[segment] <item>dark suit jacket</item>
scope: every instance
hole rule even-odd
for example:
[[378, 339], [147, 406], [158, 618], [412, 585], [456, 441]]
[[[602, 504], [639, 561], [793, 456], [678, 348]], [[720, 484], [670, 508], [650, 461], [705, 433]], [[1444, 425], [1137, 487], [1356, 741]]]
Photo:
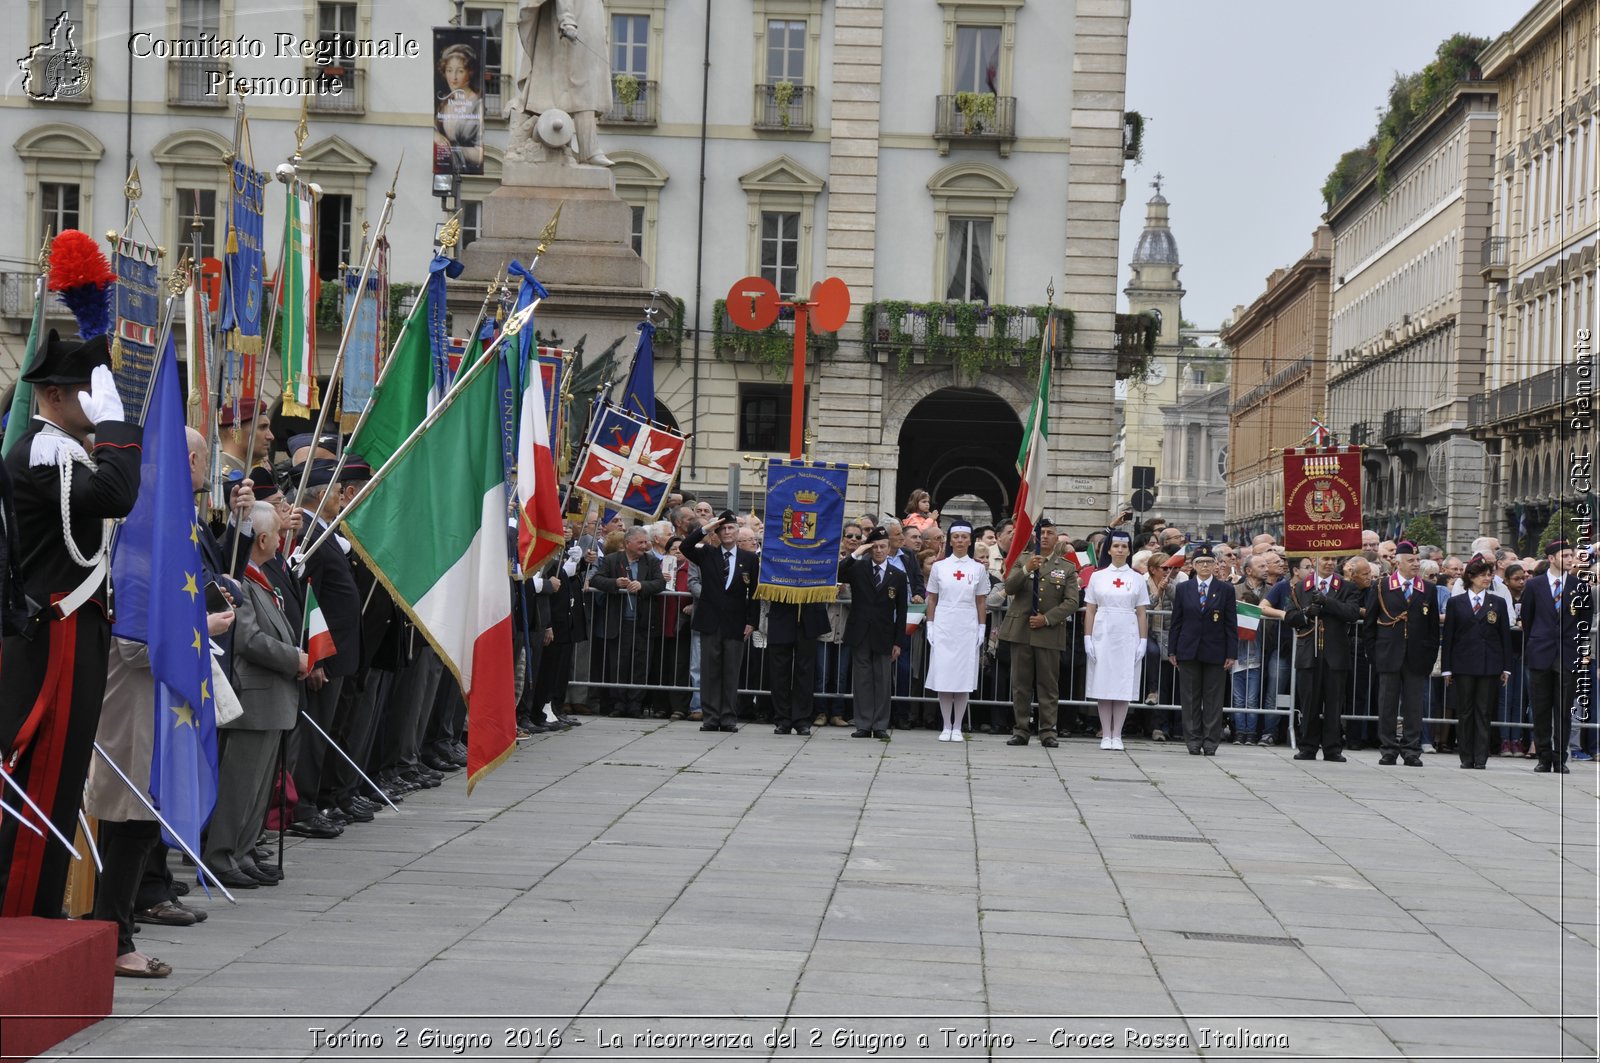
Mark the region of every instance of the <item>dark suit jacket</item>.
[[4, 463], [0, 461], [0, 634], [8, 634], [20, 631], [27, 609], [20, 566], [22, 553], [13, 503], [11, 480]]
[[1197, 661], [1210, 664], [1219, 664], [1237, 657], [1237, 612], [1235, 590], [1229, 582], [1215, 578], [1210, 580], [1208, 600], [1202, 605], [1199, 595], [1199, 579], [1191, 579], [1178, 585], [1174, 593], [1172, 613], [1168, 625], [1169, 652], [1180, 661]]
[[[362, 597], [357, 587], [350, 559], [334, 540], [318, 548], [305, 562], [306, 577], [324, 613], [335, 648], [335, 655], [321, 665], [329, 678], [355, 675], [361, 665]], [[307, 545], [318, 540], [327, 526], [321, 520], [312, 524], [308, 521], [299, 541]]]
[[710, 634], [725, 639], [743, 639], [745, 626], [754, 627], [759, 621], [759, 602], [753, 597], [759, 576], [759, 559], [752, 552], [735, 550], [735, 566], [731, 586], [725, 588], [728, 572], [722, 549], [717, 543], [705, 541], [705, 529], [697, 527], [690, 532], [681, 545], [683, 555], [701, 568], [703, 589], [691, 616], [692, 629], [704, 635]]
[[1505, 599], [1491, 591], [1483, 594], [1483, 609], [1474, 617], [1471, 605], [1471, 591], [1451, 596], [1447, 603], [1442, 635], [1442, 669], [1455, 675], [1494, 676], [1510, 670], [1512, 661], [1511, 617]]
[[844, 634], [844, 643], [854, 648], [863, 648], [872, 653], [889, 654], [905, 630], [909, 586], [905, 573], [886, 562], [884, 580], [881, 586], [876, 583], [872, 560], [847, 557], [841, 562], [839, 580], [851, 586], [851, 604]]
[[1286, 621], [1295, 631], [1294, 661], [1297, 668], [1313, 668], [1319, 661], [1317, 625], [1320, 621], [1322, 632], [1320, 657], [1328, 667], [1341, 670], [1353, 668], [1355, 661], [1355, 626], [1361, 619], [1360, 589], [1351, 589], [1338, 574], [1330, 578], [1329, 592], [1325, 595], [1317, 591], [1317, 577], [1290, 581], [1285, 611]]
[[[618, 589], [618, 580], [627, 578], [629, 561], [625, 550], [619, 550], [605, 556], [599, 561], [590, 580], [590, 586], [607, 597], [596, 604], [602, 609], [603, 615], [596, 618], [596, 634], [606, 639], [619, 636], [623, 624], [625, 608], [625, 594]], [[665, 581], [659, 562], [647, 551], [638, 560], [638, 579], [642, 589], [636, 594], [635, 618], [638, 628], [649, 630], [652, 624], [654, 610], [649, 600], [665, 591]]]
[[802, 640], [815, 640], [831, 631], [826, 605], [819, 602], [792, 604], [773, 601], [769, 604], [766, 633], [768, 645], [784, 646], [793, 645]]
[[918, 559], [915, 552], [906, 547], [902, 547], [898, 552], [898, 556], [904, 567], [907, 578], [909, 593], [914, 597], [925, 596], [925, 583], [922, 573], [921, 563]]
[[1440, 621], [1437, 612], [1437, 591], [1433, 583], [1419, 579], [1415, 581], [1410, 602], [1406, 602], [1404, 581], [1395, 572], [1373, 584], [1367, 599], [1365, 625], [1375, 635], [1372, 652], [1373, 665], [1378, 672], [1431, 673], [1439, 649]]
[[[1586, 644], [1593, 620], [1592, 592], [1588, 583], [1571, 570], [1565, 574], [1559, 603], [1553, 600], [1548, 575], [1531, 577], [1525, 587], [1521, 603], [1525, 662], [1529, 669], [1539, 671], [1557, 668], [1571, 672], [1579, 671], [1582, 657], [1579, 651], [1580, 634]], [[1590, 627], [1579, 628], [1580, 622]]]
[[553, 633], [553, 643], [566, 644], [586, 641], [589, 635], [587, 597], [582, 590], [590, 567], [580, 559], [572, 577], [561, 574], [561, 588], [550, 598], [549, 625]]
[[300, 642], [298, 633], [271, 594], [252, 580], [246, 579], [241, 587], [234, 628], [236, 652], [234, 684], [244, 713], [229, 728], [240, 730], [287, 730], [295, 726], [301, 695], [301, 683], [297, 678]]

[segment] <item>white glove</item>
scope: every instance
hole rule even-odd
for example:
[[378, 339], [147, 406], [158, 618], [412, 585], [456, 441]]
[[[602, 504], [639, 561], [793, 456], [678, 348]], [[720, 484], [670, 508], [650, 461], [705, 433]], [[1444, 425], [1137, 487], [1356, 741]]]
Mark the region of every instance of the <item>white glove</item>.
[[1095, 660], [1095, 650], [1092, 636], [1086, 635], [1084, 638], [1084, 645], [1086, 657], [1090, 660]]
[[544, 580], [542, 576], [535, 574], [529, 580], [532, 584], [536, 594], [543, 592], [544, 586]]
[[925, 633], [927, 641], [930, 646], [936, 645], [937, 641], [937, 627], [933, 624], [925, 624], [926, 629]]
[[88, 419], [95, 424], [111, 421], [120, 422], [125, 420], [124, 407], [116, 389], [114, 377], [109, 367], [102, 365], [95, 367], [91, 374], [90, 391], [78, 393], [78, 400]]
[[1147, 645], [1148, 640], [1143, 638], [1138, 640], [1138, 652], [1137, 656], [1141, 659], [1146, 655]]
[[573, 546], [567, 552], [565, 560], [562, 567], [562, 571], [565, 576], [571, 577], [575, 575], [577, 567], [582, 555], [581, 547]]
[[985, 645], [986, 637], [984, 629], [980, 626], [976, 632], [976, 636], [975, 641], [978, 648], [980, 649]]

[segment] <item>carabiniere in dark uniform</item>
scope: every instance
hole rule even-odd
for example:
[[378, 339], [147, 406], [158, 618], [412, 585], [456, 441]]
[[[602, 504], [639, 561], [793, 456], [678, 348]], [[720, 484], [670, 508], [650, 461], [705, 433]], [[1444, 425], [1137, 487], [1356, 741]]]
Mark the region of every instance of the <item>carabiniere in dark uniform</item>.
[[[1414, 544], [1401, 541], [1396, 549], [1398, 571], [1372, 587], [1364, 623], [1375, 632], [1374, 661], [1379, 678], [1378, 707], [1381, 750], [1379, 765], [1393, 765], [1401, 756], [1407, 766], [1421, 767], [1421, 726], [1425, 688], [1439, 650], [1440, 627], [1435, 586], [1417, 577], [1419, 562]], [[1396, 737], [1397, 718], [1404, 725], [1400, 739]]]

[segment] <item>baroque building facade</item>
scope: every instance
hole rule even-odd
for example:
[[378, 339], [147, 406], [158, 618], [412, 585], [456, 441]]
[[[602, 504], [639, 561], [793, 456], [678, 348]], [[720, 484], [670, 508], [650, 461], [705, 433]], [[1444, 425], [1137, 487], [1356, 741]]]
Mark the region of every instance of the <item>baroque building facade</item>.
[[1484, 448], [1468, 431], [1468, 403], [1483, 390], [1488, 316], [1486, 295], [1478, 271], [1478, 254], [1488, 231], [1492, 195], [1496, 93], [1493, 84], [1464, 82], [1419, 120], [1389, 153], [1384, 173], [1371, 169], [1324, 215], [1333, 236], [1330, 346], [1327, 385], [1327, 424], [1339, 441], [1363, 447], [1362, 514], [1367, 527], [1395, 538], [1412, 516], [1431, 515], [1449, 552], [1465, 553], [1481, 531], [1480, 505], [1484, 484]]
[[[729, 494], [731, 465], [788, 451], [789, 393], [784, 322], [769, 335], [737, 335], [718, 302], [737, 278], [760, 273], [787, 295], [803, 296], [824, 276], [840, 276], [852, 292], [852, 318], [835, 336], [813, 341], [806, 411], [817, 457], [870, 464], [852, 477], [852, 507], [896, 511], [916, 486], [942, 499], [975, 495], [1001, 516], [1014, 502], [1017, 451], [1043, 346], [1053, 359], [1050, 512], [1061, 523], [1089, 527], [1105, 519], [1116, 378], [1128, 370], [1117, 344], [1116, 279], [1124, 165], [1134, 154], [1123, 109], [1130, 0], [833, 0], [756, 0], [715, 10], [663, 0], [609, 0], [606, 32], [584, 28], [585, 47], [605, 45], [616, 84], [600, 129], [618, 193], [631, 209], [631, 240], [666, 305], [682, 300], [683, 319], [662, 332], [655, 380], [661, 417], [694, 434], [683, 486], [713, 498]], [[328, 72], [299, 51], [279, 55], [274, 36], [288, 30], [303, 43], [416, 41], [420, 48], [360, 56], [338, 66], [345, 93], [311, 96], [301, 175], [320, 184], [319, 266], [325, 277], [359, 256], [363, 221], [374, 221], [403, 153], [390, 252], [394, 282], [420, 282], [442, 213], [422, 161], [431, 156], [431, 29], [452, 7], [413, 0], [297, 0], [288, 12], [227, 0], [45, 1], [27, 6], [28, 40], [45, 42], [56, 13], [65, 9], [93, 73], [89, 92], [55, 101], [0, 99], [0, 141], [12, 146], [1, 166], [19, 211], [0, 238], [0, 384], [14, 375], [31, 305], [31, 266], [44, 231], [70, 226], [101, 234], [124, 223], [123, 180], [137, 163], [146, 189], [138, 211], [151, 243], [185, 243], [197, 203], [208, 256], [223, 230], [235, 100], [206, 91], [213, 74], [301, 79]], [[517, 0], [468, 0], [460, 18], [486, 32], [484, 174], [461, 178], [464, 242], [481, 231], [481, 203], [497, 185], [508, 131], [500, 110], [515, 90]], [[256, 166], [267, 169], [291, 154], [301, 97], [253, 96], [247, 105]], [[267, 42], [263, 57], [183, 60], [128, 49], [128, 21], [153, 39], [251, 38]], [[559, 340], [626, 363], [634, 323], [617, 320]], [[269, 200], [268, 249], [275, 254], [283, 207]], [[324, 334], [320, 362], [331, 365], [334, 338]], [[562, 278], [542, 275], [557, 305]]]
[[1499, 84], [1491, 226], [1480, 246], [1478, 265], [1490, 304], [1485, 392], [1469, 403], [1468, 420], [1474, 435], [1486, 443], [1489, 474], [1481, 502], [1489, 529], [1528, 550], [1558, 503], [1593, 497], [1590, 477], [1574, 465], [1594, 452], [1593, 339], [1600, 293], [1597, 289], [1597, 241], [1600, 237], [1600, 80], [1600, 16], [1593, 5], [1541, 0], [1478, 57], [1483, 76]]

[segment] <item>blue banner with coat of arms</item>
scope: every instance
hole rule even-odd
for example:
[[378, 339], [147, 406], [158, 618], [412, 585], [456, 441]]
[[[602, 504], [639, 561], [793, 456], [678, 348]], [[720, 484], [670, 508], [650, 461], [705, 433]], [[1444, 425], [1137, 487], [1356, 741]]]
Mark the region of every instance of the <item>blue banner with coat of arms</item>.
[[776, 458], [769, 460], [765, 511], [766, 515], [757, 598], [795, 604], [835, 600], [849, 470], [846, 464], [796, 461]]

